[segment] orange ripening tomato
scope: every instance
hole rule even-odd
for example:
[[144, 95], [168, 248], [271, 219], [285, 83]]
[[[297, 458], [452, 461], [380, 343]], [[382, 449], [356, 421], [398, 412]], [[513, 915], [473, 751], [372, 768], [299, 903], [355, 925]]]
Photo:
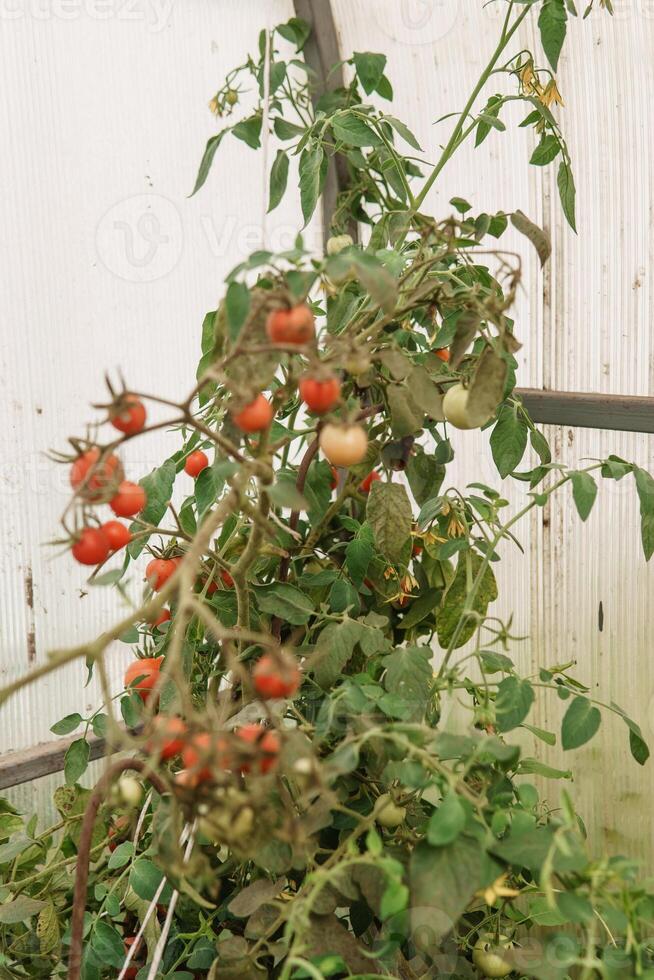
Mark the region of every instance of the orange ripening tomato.
[[[99, 447], [93, 447], [82, 454], [72, 463], [70, 474], [70, 483], [74, 490], [81, 488], [80, 495], [84, 500], [91, 501], [99, 500], [112, 489], [117, 487], [123, 477], [123, 469], [119, 458], [113, 454], [105, 457], [98, 467], [101, 455]], [[94, 467], [98, 468], [93, 473], [89, 473]]]
[[253, 684], [256, 691], [262, 699], [272, 699], [289, 697], [297, 691], [301, 682], [301, 674], [294, 657], [290, 655], [279, 655], [265, 654], [259, 660], [254, 667], [252, 672]]
[[209, 460], [206, 454], [200, 450], [196, 450], [189, 455], [185, 462], [184, 469], [187, 474], [193, 478], [197, 478], [201, 472], [209, 466]]
[[111, 520], [105, 523], [100, 527], [108, 541], [111, 551], [115, 552], [129, 544], [132, 539], [132, 535], [129, 529], [123, 524], [118, 521]]
[[230, 765], [229, 758], [229, 744], [226, 738], [222, 736], [215, 736], [207, 732], [203, 732], [193, 736], [184, 746], [182, 750], [182, 760], [184, 767], [194, 784], [214, 781], [214, 771], [228, 769]]
[[162, 760], [168, 760], [180, 754], [186, 745], [187, 726], [181, 718], [174, 716], [168, 717], [161, 715], [154, 718], [151, 727], [151, 736], [146, 743], [145, 750], [149, 755], [156, 755]]
[[322, 380], [306, 376], [299, 381], [299, 393], [301, 398], [313, 413], [322, 414], [330, 410], [340, 400], [341, 386], [339, 379], [335, 376]]
[[240, 772], [249, 773], [253, 771], [265, 774], [271, 771], [277, 766], [281, 743], [279, 735], [276, 731], [267, 729], [257, 723], [252, 723], [239, 728], [236, 733], [237, 737], [249, 746], [254, 746], [257, 750], [257, 757], [253, 760], [243, 760], [239, 765]]
[[134, 396], [130, 395], [126, 395], [120, 399], [119, 403], [110, 410], [110, 420], [112, 425], [119, 431], [127, 435], [134, 435], [141, 431], [144, 427], [146, 419], [146, 410], [141, 400]]
[[291, 308], [272, 311], [268, 316], [266, 323], [266, 331], [271, 342], [280, 344], [303, 345], [311, 341], [315, 335], [315, 322], [313, 314], [307, 304], [301, 304]]
[[157, 628], [166, 622], [170, 621], [172, 617], [171, 611], [167, 608], [163, 608], [159, 614], [156, 619], [149, 621], [149, 625], [153, 628]]
[[73, 557], [81, 564], [88, 565], [97, 565], [102, 562], [109, 556], [110, 544], [102, 529], [96, 528], [84, 528], [80, 533], [72, 548]]
[[320, 432], [319, 441], [320, 448], [329, 462], [334, 466], [347, 467], [354, 465], [362, 461], [365, 456], [368, 446], [368, 439], [365, 430], [359, 425], [338, 425], [331, 423], [327, 423]]
[[436, 356], [442, 361], [446, 363], [450, 361], [450, 352], [448, 348], [443, 348], [435, 350]]
[[126, 670], [124, 680], [125, 688], [135, 690], [145, 703], [157, 681], [164, 657], [138, 659], [131, 663]]
[[270, 426], [273, 418], [273, 407], [263, 394], [259, 394], [253, 401], [244, 407], [241, 411], [237, 412], [232, 415], [233, 420], [236, 426], [246, 433], [253, 433], [265, 430]]
[[128, 481], [122, 481], [118, 488], [118, 492], [109, 503], [112, 510], [117, 516], [124, 517], [132, 517], [142, 511], [147, 502], [147, 496], [143, 487]]
[[149, 562], [146, 568], [146, 579], [150, 585], [153, 591], [157, 592], [161, 590], [169, 579], [176, 571], [181, 561], [181, 557], [174, 557], [172, 558], [155, 558]]

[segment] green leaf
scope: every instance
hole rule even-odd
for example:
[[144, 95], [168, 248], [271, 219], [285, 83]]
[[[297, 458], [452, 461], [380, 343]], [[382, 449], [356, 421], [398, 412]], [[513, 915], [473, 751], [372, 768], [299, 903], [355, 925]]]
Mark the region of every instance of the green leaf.
[[534, 689], [528, 681], [514, 676], [510, 676], [503, 679], [498, 686], [497, 694], [495, 703], [497, 727], [500, 732], [509, 732], [523, 723], [529, 712], [534, 701]]
[[629, 734], [629, 744], [631, 753], [636, 762], [641, 766], [646, 763], [650, 755], [650, 751], [641, 734], [630, 727]]
[[314, 213], [320, 192], [321, 180], [321, 171], [324, 155], [322, 147], [318, 145], [308, 149], [304, 150], [300, 158], [299, 169], [299, 181], [302, 212], [304, 219], [304, 225], [306, 226]]
[[305, 132], [304, 128], [293, 123], [289, 122], [281, 117], [276, 117], [273, 124], [275, 133], [278, 138], [285, 141], [300, 136]]
[[297, 51], [301, 51], [311, 33], [311, 25], [301, 18], [297, 17], [292, 17], [284, 24], [278, 25], [276, 29], [279, 34], [291, 43], [295, 44]]
[[328, 601], [331, 611], [335, 613], [342, 613], [348, 610], [351, 615], [356, 615], [360, 610], [359, 594], [352, 584], [347, 579], [339, 578], [332, 585], [329, 592]]
[[120, 969], [123, 965], [125, 958], [125, 945], [119, 932], [104, 919], [100, 919], [95, 922], [91, 936], [91, 947], [102, 963]]
[[354, 585], [360, 587], [366, 574], [374, 553], [371, 528], [368, 524], [364, 524], [347, 546], [345, 552], [345, 565]]
[[587, 519], [591, 511], [597, 495], [597, 485], [591, 473], [576, 471], [571, 474], [573, 499], [579, 515], [583, 522]]
[[382, 660], [385, 669], [384, 686], [387, 691], [402, 698], [417, 716], [422, 716], [426, 707], [433, 678], [432, 662], [433, 652], [429, 647], [408, 646], [398, 648]]
[[66, 751], [64, 762], [64, 771], [66, 783], [71, 786], [76, 783], [86, 770], [88, 765], [90, 753], [90, 747], [85, 738], [74, 740]]
[[551, 254], [551, 243], [550, 236], [542, 229], [528, 218], [520, 209], [511, 214], [511, 222], [515, 228], [529, 240], [536, 250], [540, 260], [541, 267], [544, 266]]
[[348, 109], [332, 118], [331, 123], [336, 139], [340, 142], [356, 147], [372, 147], [381, 145], [382, 141], [362, 117]]
[[544, 0], [539, 17], [538, 24], [540, 31], [542, 45], [552, 69], [556, 72], [560, 55], [566, 35], [567, 25], [567, 11], [563, 0]]
[[645, 470], [635, 466], [633, 471], [640, 505], [641, 527], [641, 536], [643, 551], [648, 562], [654, 552], [654, 478]]
[[280, 617], [284, 621], [293, 625], [305, 625], [314, 611], [313, 604], [308, 596], [292, 585], [285, 583], [275, 583], [270, 585], [259, 587], [255, 590], [259, 609], [267, 614]]
[[561, 146], [557, 137], [551, 134], [543, 134], [540, 142], [533, 152], [530, 161], [531, 165], [545, 166], [554, 160], [561, 150]]
[[590, 740], [596, 734], [601, 722], [601, 715], [599, 710], [591, 704], [588, 698], [581, 696], [576, 696], [570, 704], [563, 718], [561, 734], [561, 741], [564, 751], [580, 747]]
[[494, 878], [489, 876], [489, 862], [480, 843], [468, 837], [461, 836], [447, 847], [434, 847], [424, 841], [415, 848], [410, 861], [410, 872], [411, 906], [414, 910], [412, 924], [416, 930], [423, 929], [428, 920], [429, 949], [425, 949], [421, 943], [421, 953], [438, 954], [440, 940], [452, 930], [477, 890]]
[[254, 149], [258, 149], [261, 145], [260, 140], [262, 124], [262, 116], [259, 112], [252, 116], [239, 122], [234, 126], [232, 131], [234, 136], [240, 140], [244, 141], [247, 145]]
[[[171, 500], [176, 473], [176, 465], [172, 457], [139, 481], [140, 485], [145, 489], [147, 497], [147, 503], [140, 516], [141, 521], [157, 526], [163, 517]], [[128, 552], [132, 558], [138, 557], [145, 545], [147, 538], [141, 538], [128, 544]], [[129, 529], [134, 533], [141, 530], [141, 524], [134, 522]]]
[[355, 648], [361, 637], [362, 624], [355, 620], [346, 617], [343, 622], [338, 624], [332, 623], [323, 629], [319, 636], [311, 665], [311, 669], [318, 684], [326, 690], [332, 687], [338, 677], [351, 658]]
[[270, 176], [269, 205], [268, 212], [273, 211], [280, 203], [284, 195], [287, 186], [289, 167], [289, 159], [287, 154], [283, 149], [278, 149], [275, 160], [271, 169]]
[[367, 253], [351, 249], [343, 260], [349, 267], [354, 266], [359, 279], [370, 295], [371, 299], [387, 314], [393, 314], [397, 304], [398, 286], [394, 275], [376, 257]]
[[230, 338], [233, 342], [236, 340], [247, 318], [250, 309], [251, 299], [251, 294], [246, 284], [234, 281], [229, 284], [225, 297], [225, 306]]
[[425, 591], [421, 592], [417, 598], [412, 601], [408, 611], [397, 625], [397, 629], [404, 630], [411, 629], [420, 623], [430, 615], [435, 613], [438, 608], [442, 592], [442, 588], [430, 588]]
[[382, 54], [367, 52], [355, 52], [353, 58], [357, 75], [365, 92], [369, 95], [376, 90], [382, 78], [387, 61], [386, 55]]
[[122, 841], [110, 855], [108, 863], [108, 868], [113, 870], [125, 866], [131, 858], [134, 852], [134, 844], [130, 841]]
[[440, 805], [432, 814], [427, 826], [426, 837], [430, 844], [437, 846], [442, 846], [450, 844], [458, 838], [466, 823], [466, 811], [455, 791], [449, 791]]
[[392, 127], [411, 147], [420, 152], [422, 152], [422, 148], [415, 136], [401, 120], [389, 115], [384, 115], [384, 121], [388, 122]]
[[7, 903], [0, 904], [0, 923], [10, 925], [25, 921], [44, 910], [48, 903], [34, 899], [26, 895], [19, 895], [17, 898]]
[[304, 511], [308, 509], [308, 504], [307, 500], [301, 492], [297, 489], [296, 480], [291, 473], [278, 474], [277, 482], [269, 489], [269, 495], [274, 506], [284, 509], [300, 511]]
[[406, 470], [406, 474], [411, 491], [417, 503], [421, 507], [430, 499], [437, 496], [445, 476], [446, 469], [442, 463], [438, 463], [433, 456], [429, 456], [425, 453], [415, 451], [410, 458]]
[[129, 881], [131, 887], [138, 897], [146, 901], [152, 900], [163, 877], [163, 873], [147, 858], [141, 857], [136, 860], [130, 872]]
[[58, 722], [51, 726], [50, 731], [57, 735], [65, 735], [69, 734], [77, 728], [82, 723], [83, 719], [79, 713], [74, 713], [64, 717]]
[[471, 204], [466, 200], [462, 198], [458, 197], [454, 197], [449, 202], [459, 213], [464, 214], [472, 208]]
[[513, 405], [504, 405], [499, 414], [498, 419], [490, 438], [490, 445], [494, 461], [501, 477], [505, 478], [517, 468], [523, 457], [526, 448], [528, 435], [528, 427], [523, 415], [518, 413]]
[[372, 484], [366, 507], [366, 518], [372, 530], [377, 550], [391, 562], [399, 561], [404, 547], [410, 536], [412, 523], [412, 510], [410, 500], [403, 485], [378, 481]]
[[[437, 617], [437, 635], [440, 646], [445, 650], [453, 640], [461, 619], [468, 592], [468, 563], [470, 563], [470, 582], [474, 581], [479, 571], [483, 558], [475, 552], [466, 551], [459, 554], [456, 573], [441, 601], [441, 605]], [[478, 624], [478, 617], [485, 616], [489, 603], [497, 598], [497, 586], [492, 569], [488, 566], [485, 570], [473, 603], [473, 612], [477, 614], [461, 625], [456, 642], [455, 648], [464, 645], [474, 633]]]
[[576, 219], [575, 215], [576, 201], [576, 191], [572, 171], [569, 163], [562, 161], [559, 167], [557, 181], [563, 212], [571, 228], [576, 232]]
[[204, 184], [207, 178], [211, 168], [215, 154], [224, 136], [230, 130], [223, 130], [208, 140], [199, 168], [194, 188], [190, 196], [193, 196]]

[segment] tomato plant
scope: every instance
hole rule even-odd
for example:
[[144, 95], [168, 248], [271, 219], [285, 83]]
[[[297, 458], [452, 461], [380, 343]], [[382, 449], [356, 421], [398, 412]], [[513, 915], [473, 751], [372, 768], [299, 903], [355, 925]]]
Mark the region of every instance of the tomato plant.
[[[458, 196], [441, 219], [427, 215], [426, 196], [460, 145], [497, 139], [510, 118], [504, 107], [522, 103], [538, 143], [533, 163], [555, 163], [563, 213], [575, 225], [573, 163], [557, 117], [556, 67], [574, 5], [570, 0], [500, 1], [504, 16], [496, 49], [435, 162], [424, 159], [417, 136], [384, 108], [392, 93], [384, 54], [358, 52], [345, 62], [349, 80], [316, 100], [300, 57], [309, 29], [298, 17], [261, 36], [258, 54], [231, 71], [210, 102], [223, 128], [209, 140], [195, 190], [208, 179], [222, 141], [230, 135], [253, 147], [263, 141], [266, 47], [270, 63], [270, 99], [265, 117], [279, 144], [269, 178], [271, 207], [287, 192], [291, 158], [297, 161], [303, 222], [311, 220], [331, 165], [348, 178], [339, 191], [324, 256], [307, 248], [301, 235], [282, 255], [259, 249], [229, 272], [221, 301], [202, 323], [198, 375], [174, 403], [177, 448], [137, 484], [126, 481], [120, 459], [123, 440], [148, 437], [148, 396], [109, 390], [108, 416], [119, 434], [105, 444], [71, 438], [71, 499], [62, 520], [65, 541], [82, 564], [112, 563], [89, 581], [118, 589], [125, 609], [118, 623], [101, 622], [99, 637], [67, 650], [0, 690], [0, 704], [20, 688], [76, 661], [99, 673], [104, 700], [54, 724], [55, 734], [69, 736], [63, 784], [54, 795], [59, 821], [43, 830], [0, 802], [0, 974], [102, 980], [126, 971], [180, 978], [421, 977], [648, 977], [654, 969], [654, 889], [633, 863], [587, 835], [570, 793], [573, 751], [588, 744], [601, 726], [621, 727], [634, 762], [644, 766], [650, 753], [639, 724], [570, 662], [518, 665], [514, 621], [497, 604], [501, 563], [523, 521], [569, 489], [581, 520], [588, 519], [603, 481], [633, 480], [640, 504], [645, 558], [654, 553], [654, 480], [641, 465], [613, 456], [572, 465], [558, 463], [515, 392], [520, 326], [512, 317], [521, 263], [501, 242], [510, 221], [547, 262], [549, 237], [521, 212], [481, 212]], [[482, 429], [500, 478], [526, 490], [523, 501], [469, 473], [458, 489], [448, 467], [473, 428]], [[92, 791], [83, 785], [94, 735], [120, 750]], [[521, 26], [536, 13], [547, 64], [515, 41]], [[121, 642], [133, 657], [117, 691], [108, 668]], [[105, 520], [109, 510], [133, 522]], [[365, 224], [365, 245], [354, 240]]]

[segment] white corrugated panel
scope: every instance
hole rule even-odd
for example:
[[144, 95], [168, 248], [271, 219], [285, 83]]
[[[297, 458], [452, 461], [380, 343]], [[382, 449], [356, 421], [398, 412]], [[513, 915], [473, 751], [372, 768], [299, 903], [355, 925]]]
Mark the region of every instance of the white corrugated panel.
[[[213, 126], [205, 104], [228, 67], [254, 44], [270, 8], [263, 0], [163, 2], [109, 6], [114, 13], [100, 20], [94, 3], [81, 3], [70, 16], [27, 12], [1, 25], [0, 46], [5, 82], [0, 107], [0, 125], [11, 137], [0, 160], [0, 182], [11, 192], [2, 199], [3, 375], [7, 419], [1, 431], [5, 522], [1, 550], [1, 676], [7, 680], [28, 668], [28, 635], [34, 623], [37, 663], [49, 649], [87, 640], [116, 612], [115, 600], [103, 592], [79, 598], [83, 576], [66, 558], [53, 562], [39, 543], [51, 537], [66, 494], [63, 476], [38, 454], [79, 429], [89, 402], [98, 398], [104, 366], [123, 365], [132, 384], [174, 395], [185, 391], [193, 372], [201, 316], [216, 303], [223, 274], [259, 241], [261, 221], [261, 157], [228, 140], [205, 192], [187, 201], [202, 146]], [[578, 189], [578, 238], [563, 225], [553, 171], [527, 167], [534, 137], [516, 126], [525, 112], [506, 113], [507, 133], [493, 133], [480, 149], [464, 148], [443, 173], [427, 204], [443, 215], [453, 194], [465, 196], [477, 210], [521, 209], [552, 232], [555, 254], [543, 275], [526, 241], [509, 232], [502, 243], [524, 255], [524, 288], [516, 307], [517, 331], [522, 340], [520, 384], [538, 387], [643, 394], [652, 392], [651, 210], [654, 20], [648, 4], [636, 0], [617, 5], [614, 19], [600, 12], [584, 23], [573, 21], [559, 75], [566, 106], [561, 115], [572, 153]], [[634, 486], [606, 484], [586, 525], [580, 525], [568, 493], [522, 524], [525, 557], [507, 545], [500, 575], [499, 616], [515, 611], [516, 654], [522, 667], [577, 659], [577, 674], [602, 698], [622, 705], [654, 740], [649, 677], [648, 587], [652, 578], [641, 557]], [[496, 41], [501, 7], [462, 0], [333, 0], [345, 56], [354, 50], [384, 50], [396, 93], [394, 112], [411, 126], [434, 161], [451, 124], [433, 121], [461, 107]], [[653, 776], [629, 760], [624, 727], [607, 717], [593, 746], [563, 759], [558, 750], [544, 750], [549, 761], [574, 767], [577, 797], [591, 830], [625, 851], [653, 856], [647, 828]], [[97, 699], [95, 687], [82, 694], [83, 670], [75, 665], [17, 697], [0, 714], [0, 746], [18, 748], [44, 739], [53, 720]], [[654, 468], [651, 437], [554, 428], [546, 433], [566, 464], [612, 452]], [[499, 483], [482, 435], [461, 433], [455, 435], [457, 481]], [[297, 210], [286, 202], [271, 220], [274, 246], [299, 225]], [[144, 456], [129, 461], [135, 475], [156, 464], [173, 442], [153, 435]], [[544, 700], [537, 716], [544, 727], [558, 728], [562, 705]], [[26, 606], [25, 579], [31, 567], [34, 581], [34, 612]], [[507, 485], [504, 490], [514, 504], [524, 499], [524, 487]], [[273, 3], [275, 20], [291, 14], [291, 3]], [[538, 45], [533, 24], [520, 42]], [[115, 676], [125, 655], [116, 651]]]

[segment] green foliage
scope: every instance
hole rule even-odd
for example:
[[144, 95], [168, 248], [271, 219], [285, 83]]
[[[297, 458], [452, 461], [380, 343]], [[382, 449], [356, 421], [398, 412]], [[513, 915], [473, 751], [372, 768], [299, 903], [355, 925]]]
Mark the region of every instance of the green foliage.
[[[463, 141], [502, 137], [504, 103], [523, 100], [539, 140], [530, 162], [541, 167], [557, 161], [563, 213], [574, 228], [574, 185], [567, 147], [555, 117], [556, 81], [528, 50], [514, 56], [507, 48], [522, 22], [536, 11], [545, 55], [556, 69], [574, 5], [568, 0], [509, 3], [499, 47], [480, 80], [482, 99], [464, 108], [434, 168], [416, 157], [421, 144], [402, 122], [377, 107], [392, 95], [384, 54], [357, 51], [348, 63], [348, 84], [312, 101], [311, 75], [299, 56], [310, 30], [298, 17], [260, 36], [258, 55], [230, 73], [212, 101], [214, 113], [230, 121], [205, 149], [194, 190], [204, 184], [227, 132], [255, 150], [262, 141], [265, 46], [271, 44], [269, 124], [281, 143], [270, 173], [270, 209], [288, 194], [291, 157], [297, 160], [300, 204], [305, 225], [314, 213], [333, 157], [347, 174], [332, 220], [337, 239], [322, 258], [308, 252], [301, 237], [282, 255], [259, 250], [229, 273], [221, 305], [204, 318], [196, 388], [178, 405], [180, 449], [142, 480], [149, 503], [130, 525], [134, 538], [118, 568], [92, 580], [124, 590], [128, 571], [142, 581], [141, 555], [180, 559], [179, 573], [111, 628], [89, 647], [89, 663], [101, 663], [113, 638], [133, 646], [138, 655], [162, 657], [160, 686], [152, 697], [129, 690], [87, 717], [75, 712], [52, 725], [55, 735], [78, 733], [65, 756], [65, 783], [54, 795], [59, 822], [43, 831], [0, 800], [0, 976], [65, 976], [75, 868], [90, 791], [80, 786], [90, 758], [88, 732], [111, 735], [117, 710], [128, 728], [120, 746], [146, 756], [166, 788], [136, 805], [118, 785], [110, 789], [93, 826], [84, 936], [84, 980], [115, 977], [125, 960], [125, 941], [143, 927], [145, 944], [134, 955], [143, 980], [162, 936], [161, 977], [239, 978], [452, 976], [470, 980], [489, 936], [522, 977], [650, 976], [654, 896], [629, 859], [598, 855], [561, 784], [573, 776], [559, 755], [619, 726], [637, 763], [646, 764], [650, 752], [638, 723], [571, 674], [572, 663], [520, 670], [511, 621], [498, 614], [498, 564], [515, 541], [515, 525], [569, 482], [580, 519], [588, 519], [602, 480], [634, 475], [646, 559], [654, 552], [654, 479], [640, 467], [614, 456], [577, 469], [560, 466], [514, 393], [519, 331], [510, 316], [521, 272], [498, 244], [510, 221], [547, 262], [550, 238], [521, 212], [480, 213], [462, 196], [451, 198], [452, 213], [439, 222], [423, 212], [425, 194]], [[500, 490], [471, 480], [463, 491], [451, 486], [447, 468], [464, 438], [448, 415], [446, 395], [457, 384], [467, 399], [461, 428], [486, 427], [498, 475], [527, 483], [524, 505], [513, 509]], [[159, 760], [152, 715], [177, 715], [212, 744], [198, 774], [189, 755]], [[330, 467], [320, 434], [324, 423], [364, 426], [368, 450], [351, 466]], [[319, 326], [316, 339], [272, 346], [266, 327], [270, 313], [307, 303]], [[297, 383], [306, 375], [340, 381], [341, 399], [320, 418], [303, 410]], [[274, 406], [274, 422], [260, 434], [239, 430], [237, 414], [262, 391]], [[210, 463], [192, 483], [181, 471], [194, 449], [210, 453]], [[487, 95], [493, 73], [508, 75], [517, 92]], [[256, 96], [245, 117], [231, 121], [249, 81]], [[241, 739], [242, 726], [264, 719], [262, 741]], [[365, 248], [344, 236], [357, 223], [370, 226]], [[530, 740], [553, 751], [547, 762], [528, 754]], [[92, 517], [92, 506], [76, 497], [75, 517]], [[536, 935], [543, 956], [523, 956]], [[172, 620], [152, 626], [164, 602]]]

